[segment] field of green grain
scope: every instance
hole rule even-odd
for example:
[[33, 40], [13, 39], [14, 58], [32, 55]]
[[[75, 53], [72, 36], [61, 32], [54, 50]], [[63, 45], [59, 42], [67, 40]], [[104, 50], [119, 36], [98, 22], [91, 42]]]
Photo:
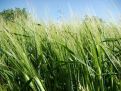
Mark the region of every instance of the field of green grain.
[[0, 20], [0, 91], [121, 91], [121, 26], [112, 22], [104, 22], [97, 18], [93, 17], [88, 17], [83, 20], [79, 22], [64, 22], [58, 23], [52, 22], [46, 23], [48, 24], [42, 22], [38, 24], [34, 20], [30, 19], [18, 18], [13, 21], [6, 21], [1, 15]]

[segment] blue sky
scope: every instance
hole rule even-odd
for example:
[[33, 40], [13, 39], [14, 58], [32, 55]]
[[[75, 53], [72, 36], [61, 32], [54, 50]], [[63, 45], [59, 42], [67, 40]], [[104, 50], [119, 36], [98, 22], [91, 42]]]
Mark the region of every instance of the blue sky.
[[4, 10], [5, 9], [18, 7], [23, 8], [27, 8], [28, 12], [29, 11], [37, 17], [45, 20], [50, 18], [56, 20], [60, 19], [61, 18], [67, 19], [72, 16], [76, 16], [76, 15], [80, 17], [85, 15], [87, 14], [91, 15], [95, 15], [101, 18], [106, 19], [110, 19], [111, 15], [114, 19], [117, 19], [120, 15], [121, 17], [121, 0], [0, 0], [0, 11]]

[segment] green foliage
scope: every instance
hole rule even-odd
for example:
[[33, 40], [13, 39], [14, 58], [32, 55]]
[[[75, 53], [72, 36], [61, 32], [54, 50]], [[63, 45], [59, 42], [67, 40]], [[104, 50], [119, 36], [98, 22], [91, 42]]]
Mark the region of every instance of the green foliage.
[[27, 13], [25, 8], [21, 9], [20, 8], [16, 8], [14, 9], [8, 9], [1, 12], [0, 13], [1, 16], [7, 21], [14, 21], [18, 18], [22, 18], [27, 19], [28, 14]]
[[[121, 27], [117, 25], [108, 23], [108, 24], [97, 18], [92, 17], [88, 17], [82, 22], [76, 24], [70, 23], [66, 23], [68, 24], [63, 23], [60, 25], [53, 23], [48, 24], [41, 23], [41, 27], [33, 22], [35, 21], [27, 20], [23, 21], [19, 18], [14, 22], [8, 22], [6, 25], [6, 20], [3, 20], [7, 16], [5, 12], [5, 16], [0, 25], [0, 85], [0, 90], [3, 91], [115, 91], [120, 91], [121, 89], [121, 39], [120, 41], [121, 35]], [[9, 17], [13, 16], [7, 13]], [[14, 11], [10, 11], [10, 13]]]

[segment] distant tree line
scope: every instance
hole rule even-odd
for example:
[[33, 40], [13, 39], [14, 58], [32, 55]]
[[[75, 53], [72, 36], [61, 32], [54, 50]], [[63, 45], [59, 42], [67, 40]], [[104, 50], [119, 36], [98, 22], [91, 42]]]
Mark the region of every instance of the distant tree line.
[[16, 9], [12, 9], [2, 10], [4, 11], [0, 12], [0, 16], [2, 16], [4, 20], [9, 21], [14, 21], [19, 18], [26, 19], [27, 19], [28, 15], [28, 13], [25, 8], [22, 9], [18, 8], [14, 8]]

